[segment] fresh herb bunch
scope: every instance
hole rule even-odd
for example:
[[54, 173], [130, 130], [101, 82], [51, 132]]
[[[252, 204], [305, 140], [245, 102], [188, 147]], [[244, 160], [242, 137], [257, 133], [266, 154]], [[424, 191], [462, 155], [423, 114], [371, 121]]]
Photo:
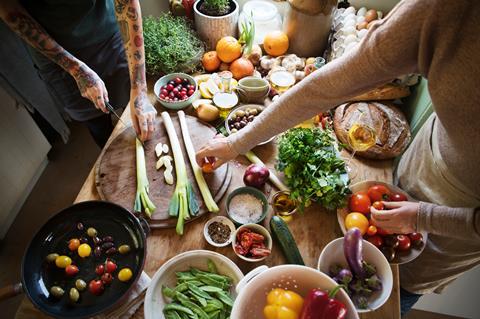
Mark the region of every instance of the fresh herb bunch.
[[195, 70], [199, 65], [204, 49], [204, 44], [197, 36], [188, 20], [184, 17], [176, 17], [168, 13], [156, 17], [149, 16], [143, 19], [143, 31], [145, 50], [146, 70], [149, 75], [155, 76], [175, 72], [190, 72]]
[[227, 14], [230, 10], [230, 1], [228, 0], [204, 0], [202, 7], [202, 8], [207, 14], [212, 15], [219, 16]]
[[276, 169], [284, 173], [286, 179], [286, 183], [291, 190], [291, 194], [292, 198], [298, 201], [301, 211], [312, 202], [317, 202], [328, 209], [334, 209], [342, 207], [346, 204], [346, 198], [350, 191], [347, 184], [341, 175], [346, 173], [345, 163], [338, 155], [334, 138], [330, 129], [323, 130], [316, 128], [312, 129], [302, 128], [293, 128], [285, 133], [281, 138], [279, 144], [279, 152], [276, 167]]

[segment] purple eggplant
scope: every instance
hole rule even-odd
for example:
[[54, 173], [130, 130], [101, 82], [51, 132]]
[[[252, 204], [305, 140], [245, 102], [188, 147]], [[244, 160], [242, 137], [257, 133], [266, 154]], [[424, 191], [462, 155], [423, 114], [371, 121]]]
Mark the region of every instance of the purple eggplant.
[[362, 279], [366, 276], [363, 268], [362, 243], [362, 236], [361, 231], [357, 228], [350, 228], [345, 235], [343, 244], [344, 248], [344, 254], [350, 269], [356, 278], [357, 277]]
[[335, 264], [329, 267], [329, 274], [331, 278], [336, 277], [343, 268], [343, 267], [337, 264]]
[[353, 276], [350, 270], [348, 269], [343, 269], [335, 276], [334, 280], [338, 283], [347, 287], [350, 282], [352, 281], [353, 277]]
[[377, 271], [376, 267], [372, 264], [370, 264], [365, 261], [364, 260], [362, 266], [365, 276], [366, 277], [370, 277], [376, 274], [377, 272]]

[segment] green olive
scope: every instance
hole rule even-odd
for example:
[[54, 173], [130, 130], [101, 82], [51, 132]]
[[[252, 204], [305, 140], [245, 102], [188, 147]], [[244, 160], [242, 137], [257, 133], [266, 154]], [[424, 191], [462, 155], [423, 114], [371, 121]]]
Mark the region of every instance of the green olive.
[[87, 285], [85, 281], [81, 279], [77, 279], [75, 282], [76, 289], [78, 289], [78, 291], [83, 291], [86, 287]]
[[256, 116], [258, 113], [258, 109], [252, 109], [250, 113], [252, 115]]
[[72, 302], [76, 303], [78, 300], [80, 296], [79, 291], [75, 288], [71, 288], [69, 292], [69, 297]]
[[131, 249], [129, 245], [123, 244], [125, 245], [121, 245], [118, 249], [118, 251], [122, 254], [127, 254], [129, 253]]
[[90, 237], [96, 237], [97, 235], [97, 230], [95, 228], [91, 227], [90, 226], [87, 230], [87, 235]]
[[234, 128], [230, 130], [232, 131], [231, 132], [232, 134], [237, 132], [239, 131], [235, 128]]
[[245, 112], [242, 110], [237, 110], [235, 114], [236, 116], [241, 118], [241, 117], [245, 116]]
[[61, 298], [63, 296], [64, 292], [64, 290], [58, 286], [53, 286], [50, 288], [50, 292], [54, 297], [59, 298]]
[[54, 263], [57, 258], [58, 256], [59, 258], [59, 254], [55, 253], [52, 253], [46, 256], [46, 261], [49, 263]]

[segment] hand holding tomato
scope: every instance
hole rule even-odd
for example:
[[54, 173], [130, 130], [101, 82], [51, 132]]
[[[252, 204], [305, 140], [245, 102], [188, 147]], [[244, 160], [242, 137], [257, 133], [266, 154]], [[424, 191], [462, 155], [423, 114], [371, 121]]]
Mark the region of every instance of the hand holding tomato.
[[408, 234], [416, 231], [417, 223], [417, 218], [419, 207], [419, 203], [402, 201], [403, 202], [383, 202], [387, 210], [378, 210], [373, 207], [371, 209], [371, 220], [374, 225], [392, 233], [401, 234]]

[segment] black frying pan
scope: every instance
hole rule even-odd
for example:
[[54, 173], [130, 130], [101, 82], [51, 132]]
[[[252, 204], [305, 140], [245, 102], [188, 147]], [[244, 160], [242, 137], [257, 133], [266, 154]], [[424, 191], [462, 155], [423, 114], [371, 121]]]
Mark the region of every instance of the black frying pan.
[[[107, 311], [120, 303], [141, 275], [144, 264], [146, 252], [146, 235], [142, 225], [136, 217], [127, 210], [122, 207], [112, 203], [103, 201], [87, 201], [70, 206], [51, 218], [35, 235], [25, 252], [22, 263], [21, 275], [22, 283], [3, 289], [3, 296], [0, 292], [0, 300], [16, 295], [23, 290], [35, 306], [47, 315], [59, 318], [87, 318]], [[100, 237], [107, 236], [112, 236], [117, 247], [124, 243], [130, 245], [131, 249], [130, 253], [126, 255], [116, 254], [109, 257], [116, 262], [118, 267], [113, 281], [100, 296], [95, 296], [88, 291], [88, 284], [93, 278], [98, 278], [94, 270], [96, 265], [105, 261], [106, 257], [103, 253], [101, 258], [97, 258], [92, 255], [84, 259], [80, 258], [76, 252], [72, 253], [67, 249], [67, 244], [70, 239], [84, 236], [88, 227], [96, 228]], [[45, 262], [45, 257], [51, 253], [64, 254], [70, 256], [75, 264], [80, 268], [80, 272], [73, 278], [66, 277], [63, 270]], [[82, 278], [87, 284], [87, 289], [80, 293], [80, 299], [78, 303], [72, 304], [69, 300], [68, 293], [77, 278]], [[126, 283], [120, 282], [117, 278], [118, 271], [124, 267], [129, 267], [133, 273], [131, 280]], [[60, 285], [65, 291], [64, 296], [59, 300], [50, 295], [49, 290], [52, 285]], [[84, 224], [86, 230], [80, 231], [76, 228], [79, 221]], [[89, 244], [93, 247], [93, 242], [89, 237]]]

